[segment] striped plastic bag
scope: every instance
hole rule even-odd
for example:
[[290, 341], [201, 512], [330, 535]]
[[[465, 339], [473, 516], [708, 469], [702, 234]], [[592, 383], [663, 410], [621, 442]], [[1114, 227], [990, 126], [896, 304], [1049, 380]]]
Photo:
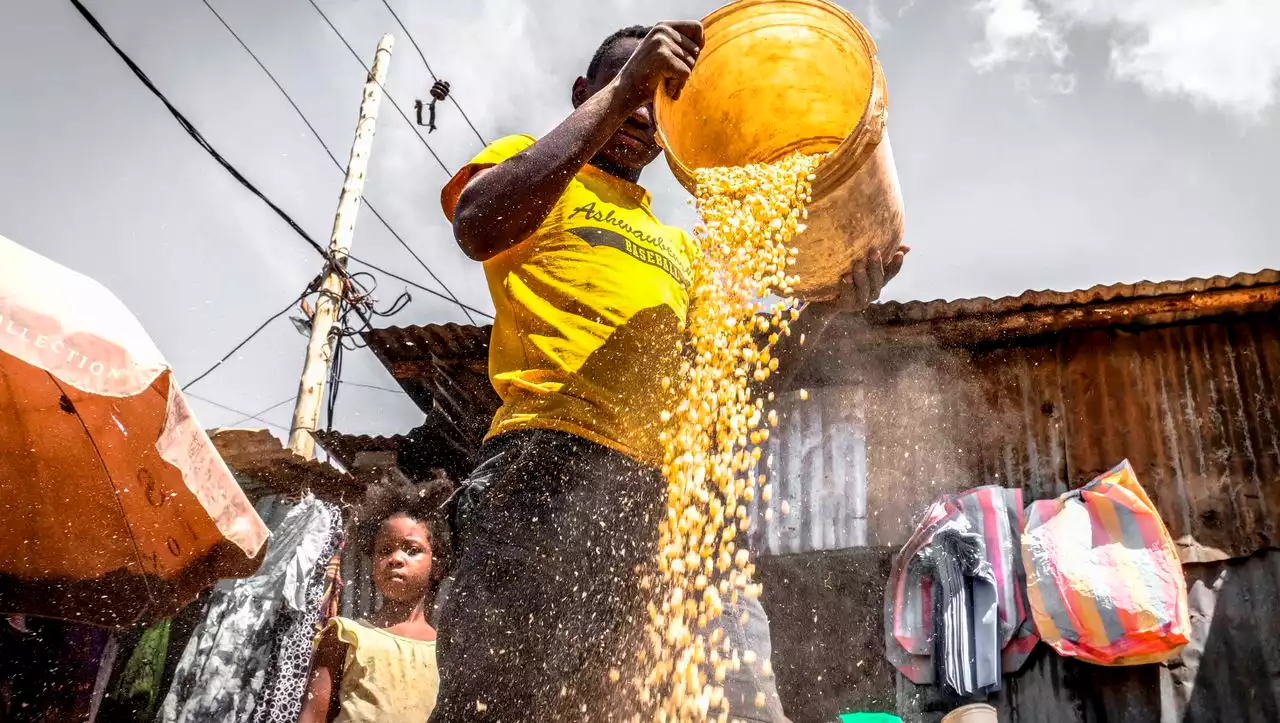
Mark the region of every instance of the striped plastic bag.
[[1040, 637], [1061, 655], [1100, 665], [1121, 666], [1163, 662], [1176, 656], [1188, 642], [1190, 627], [1185, 581], [1174, 543], [1156, 509], [1138, 481], [1127, 460], [1085, 486], [1053, 500], [1032, 503], [1027, 512], [1027, 526], [1021, 538], [1030, 607]]

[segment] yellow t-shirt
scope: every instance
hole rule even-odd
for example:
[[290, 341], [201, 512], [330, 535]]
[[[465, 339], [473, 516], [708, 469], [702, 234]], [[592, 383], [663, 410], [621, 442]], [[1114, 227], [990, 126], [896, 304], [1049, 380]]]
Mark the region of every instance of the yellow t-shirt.
[[[687, 311], [694, 245], [684, 230], [662, 224], [651, 212], [649, 195], [640, 187], [587, 165], [578, 173], [540, 228], [526, 240], [483, 264], [496, 312], [490, 345], [489, 374], [502, 403], [487, 437], [523, 429], [551, 429], [571, 433], [612, 448], [653, 466], [661, 463], [660, 416], [668, 401], [660, 380], [677, 372], [682, 325]], [[446, 216], [452, 219], [457, 198], [475, 173], [509, 159], [534, 144], [535, 138], [521, 135], [499, 139], [484, 150], [446, 186], [441, 197]]]
[[339, 692], [340, 710], [334, 723], [425, 723], [434, 709], [439, 691], [439, 680], [435, 641], [420, 641], [393, 634], [362, 621], [338, 617], [331, 619], [327, 627], [335, 630], [338, 639], [348, 647]]

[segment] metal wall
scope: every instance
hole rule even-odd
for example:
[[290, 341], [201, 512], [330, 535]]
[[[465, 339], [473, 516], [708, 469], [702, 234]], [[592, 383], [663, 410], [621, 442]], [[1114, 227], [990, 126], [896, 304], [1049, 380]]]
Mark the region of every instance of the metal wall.
[[863, 394], [860, 386], [828, 387], [804, 402], [796, 391], [778, 400], [779, 425], [766, 444], [764, 458], [774, 493], [767, 505], [758, 496], [753, 503], [755, 524], [751, 532], [754, 549], [771, 555], [866, 546], [867, 536], [867, 460]]
[[[1024, 487], [1030, 499], [1054, 497], [1128, 458], [1181, 548], [1184, 561], [1206, 561], [1245, 556], [1280, 543], [1280, 319], [1274, 312], [1233, 320], [1129, 331], [1114, 329], [1045, 335], [1008, 346], [873, 348], [848, 358], [837, 385], [811, 390], [809, 403], [786, 401], [783, 426], [771, 441], [778, 495], [770, 521], [757, 516], [757, 546], [770, 553], [802, 552], [863, 545], [901, 545], [913, 529], [915, 517], [940, 495], [987, 484]], [[780, 500], [788, 500], [792, 514], [781, 515]]]

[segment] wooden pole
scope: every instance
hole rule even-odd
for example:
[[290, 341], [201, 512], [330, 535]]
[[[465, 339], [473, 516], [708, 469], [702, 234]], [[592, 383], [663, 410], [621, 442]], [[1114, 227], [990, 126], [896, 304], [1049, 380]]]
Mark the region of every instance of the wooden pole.
[[314, 455], [315, 443], [313, 435], [319, 420], [325, 385], [332, 361], [334, 340], [331, 335], [337, 319], [344, 286], [344, 277], [374, 137], [376, 121], [394, 40], [391, 34], [383, 36], [377, 48], [372, 68], [364, 88], [359, 117], [344, 184], [341, 191], [330, 242], [331, 262], [326, 272], [311, 325], [311, 332], [294, 412], [289, 447], [296, 454], [311, 460]]

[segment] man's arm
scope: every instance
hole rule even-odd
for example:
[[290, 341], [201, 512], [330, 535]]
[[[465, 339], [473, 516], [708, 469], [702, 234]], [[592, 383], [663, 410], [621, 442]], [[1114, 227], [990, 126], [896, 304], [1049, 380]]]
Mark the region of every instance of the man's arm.
[[[851, 270], [842, 276], [842, 286], [837, 300], [807, 311], [792, 328], [793, 336], [775, 348], [774, 355], [780, 362], [779, 373], [772, 376], [758, 391], [786, 389], [803, 368], [807, 356], [817, 349], [821, 349], [824, 336], [838, 316], [845, 313], [862, 313], [871, 304], [878, 300], [883, 289], [901, 270], [906, 256], [911, 248], [904, 245], [898, 248], [887, 261], [878, 250], [873, 249], [868, 256], [855, 262]], [[804, 345], [799, 344], [798, 334], [806, 337]]]
[[660, 83], [667, 82], [668, 91], [677, 97], [692, 68], [702, 41], [701, 25], [696, 22], [659, 23], [648, 35], [617, 77], [605, 88], [583, 102], [564, 122], [520, 154], [475, 176], [460, 194], [453, 221], [455, 236], [464, 252], [473, 260], [484, 261], [522, 242], [542, 224], [577, 173], [598, 153], [635, 109], [652, 100]]

